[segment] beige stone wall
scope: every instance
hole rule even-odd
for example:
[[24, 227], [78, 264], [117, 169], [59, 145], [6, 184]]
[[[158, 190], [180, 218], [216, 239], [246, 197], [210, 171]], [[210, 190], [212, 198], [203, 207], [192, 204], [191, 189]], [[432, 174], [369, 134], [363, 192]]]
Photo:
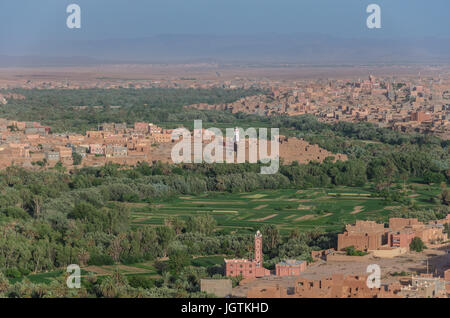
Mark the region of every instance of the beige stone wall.
[[341, 262], [339, 261], [348, 262], [365, 262], [369, 261], [371, 256], [372, 256], [372, 253], [362, 256], [351, 256], [343, 254], [335, 253], [333, 254], [327, 255], [326, 260], [326, 261], [330, 262], [332, 261]]
[[376, 257], [385, 258], [393, 258], [397, 256], [399, 256], [408, 252], [408, 248], [402, 248], [398, 247], [400, 248], [387, 249], [383, 249], [375, 250], [371, 251], [372, 255]]

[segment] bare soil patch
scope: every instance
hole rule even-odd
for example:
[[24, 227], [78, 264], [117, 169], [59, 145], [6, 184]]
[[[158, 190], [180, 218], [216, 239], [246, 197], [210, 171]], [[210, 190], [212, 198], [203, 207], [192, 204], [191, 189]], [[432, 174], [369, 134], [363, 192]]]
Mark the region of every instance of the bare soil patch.
[[111, 274], [111, 271], [107, 270], [104, 269], [98, 266], [90, 266], [83, 268], [83, 269], [89, 272], [92, 272], [99, 275], [107, 275]]
[[299, 221], [311, 219], [315, 217], [315, 215], [309, 214], [307, 215], [305, 215], [297, 218], [293, 221]]
[[401, 208], [400, 206], [388, 206], [383, 208], [386, 210], [393, 210]]
[[232, 210], [212, 210], [212, 212], [217, 213], [238, 213], [238, 211]]
[[254, 208], [255, 210], [259, 210], [268, 206], [269, 205], [265, 204], [263, 205], [259, 205], [259, 206]]
[[364, 206], [355, 206], [353, 210], [350, 214], [356, 214], [362, 212], [364, 208]]
[[265, 216], [267, 217], [251, 220], [254, 221], [265, 221], [274, 217], [278, 216], [278, 214], [271, 214], [273, 215]]
[[[195, 204], [206, 204], [210, 205], [219, 204], [230, 204], [230, 202], [228, 201], [192, 201], [188, 203]], [[232, 204], [243, 204], [246, 202], [233, 201]]]
[[268, 195], [264, 194], [253, 194], [255, 195], [251, 195], [243, 196], [243, 198], [256, 199], [262, 198]]
[[148, 217], [141, 217], [131, 220], [134, 222], [140, 222], [148, 220], [148, 219], [152, 217], [150, 216], [146, 216]]

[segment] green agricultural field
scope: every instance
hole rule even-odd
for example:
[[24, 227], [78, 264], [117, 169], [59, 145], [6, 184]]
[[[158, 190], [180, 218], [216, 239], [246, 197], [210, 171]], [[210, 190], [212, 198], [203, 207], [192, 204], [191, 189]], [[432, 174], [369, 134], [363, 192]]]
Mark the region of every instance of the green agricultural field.
[[191, 264], [192, 266], [201, 267], [207, 267], [215, 265], [224, 265], [224, 256], [207, 256], [205, 257], [201, 257], [195, 258], [191, 260]]
[[[345, 224], [352, 223], [359, 219], [367, 219], [386, 222], [391, 212], [402, 207], [402, 203], [393, 201], [387, 201], [383, 198], [375, 197], [373, 188], [369, 186], [362, 188], [338, 187], [327, 189], [309, 189], [305, 190], [289, 189], [260, 191], [249, 193], [210, 193], [197, 196], [180, 196], [167, 201], [132, 207], [132, 226], [149, 225], [161, 225], [168, 217], [177, 216], [185, 220], [188, 216], [200, 213], [208, 213], [216, 219], [219, 229], [229, 233], [241, 233], [250, 232], [264, 223], [277, 225], [282, 233], [287, 233], [294, 228], [305, 230], [318, 229], [327, 231], [340, 230]], [[391, 187], [392, 192], [399, 191], [409, 203], [424, 208], [439, 204], [434, 200], [440, 191], [439, 185], [430, 186], [421, 184], [396, 184]]]
[[[30, 274], [26, 276], [15, 278], [10, 278], [9, 281], [10, 283], [14, 284], [14, 283], [22, 281], [25, 277], [30, 280], [30, 282], [37, 284], [49, 284], [54, 280], [58, 279], [59, 278], [64, 278], [66, 274], [66, 272], [62, 270], [55, 270], [57, 271], [38, 273], [34, 274]], [[87, 275], [90, 273], [89, 272], [83, 269], [81, 269], [81, 274], [82, 276]]]
[[[401, 203], [387, 201], [383, 198], [373, 196], [375, 192], [371, 186], [361, 188], [337, 187], [326, 189], [309, 189], [305, 190], [291, 189], [269, 190], [246, 193], [208, 193], [195, 196], [183, 195], [159, 202], [149, 203], [127, 203], [132, 212], [130, 221], [135, 228], [144, 225], [161, 225], [169, 216], [178, 216], [184, 220], [191, 215], [202, 213], [208, 213], [216, 219], [219, 230], [225, 233], [252, 233], [263, 224], [275, 224], [282, 234], [288, 234], [290, 230], [297, 228], [304, 231], [316, 229], [326, 231], [340, 231], [345, 224], [352, 223], [359, 219], [368, 219], [386, 223], [391, 212], [402, 207]], [[141, 276], [154, 280], [160, 278], [152, 260], [147, 262], [125, 265], [121, 264], [97, 266], [87, 266], [82, 269], [82, 275], [85, 276], [91, 273], [98, 277], [110, 276], [116, 269], [125, 276]], [[409, 183], [405, 185], [399, 183], [392, 185], [390, 192], [398, 191], [402, 193], [403, 198], [420, 208], [432, 207], [440, 203], [435, 199], [441, 190], [439, 185], [430, 186], [418, 183]], [[62, 270], [58, 270], [51, 272], [31, 274], [24, 276], [34, 283], [43, 283], [48, 284], [55, 280], [65, 277], [66, 273]], [[191, 265], [198, 267], [208, 267], [214, 265], [223, 265], [224, 255], [192, 257]], [[23, 277], [10, 278], [11, 283], [22, 281]]]

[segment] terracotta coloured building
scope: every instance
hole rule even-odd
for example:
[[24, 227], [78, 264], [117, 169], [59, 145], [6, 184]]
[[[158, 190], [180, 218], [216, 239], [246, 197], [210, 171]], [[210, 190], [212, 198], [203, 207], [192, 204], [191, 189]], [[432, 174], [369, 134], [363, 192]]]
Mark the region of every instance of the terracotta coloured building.
[[270, 271], [266, 269], [262, 266], [263, 257], [262, 250], [262, 234], [258, 230], [256, 234], [255, 233], [254, 259], [225, 259], [225, 270], [226, 276], [236, 277], [237, 276], [241, 276], [244, 278], [253, 278], [257, 277], [270, 276]]
[[427, 243], [431, 243], [439, 241], [443, 241], [447, 240], [447, 235], [443, 232], [444, 228], [443, 226], [448, 218], [448, 214], [446, 219], [438, 221], [432, 221], [427, 224], [419, 221], [415, 218], [410, 219], [402, 218], [389, 218], [389, 228], [393, 231], [392, 238], [392, 246], [408, 247], [414, 237], [419, 237], [423, 242]]
[[305, 271], [306, 269], [306, 263], [305, 261], [293, 260], [287, 260], [276, 264], [276, 276], [284, 277], [285, 276], [299, 276], [301, 272]]
[[447, 294], [449, 294], [450, 296], [450, 269], [447, 269], [444, 273], [444, 279], [446, 283], [446, 290]]
[[386, 244], [390, 245], [390, 239], [389, 230], [384, 228], [384, 224], [379, 224], [374, 221], [364, 221], [358, 220], [355, 225], [346, 225], [346, 232], [338, 235], [338, 250], [342, 250], [350, 246], [354, 246], [355, 249], [363, 251], [371, 250], [375, 250]]
[[150, 129], [149, 123], [141, 122], [135, 122], [134, 125], [134, 130], [137, 132], [144, 133], [148, 133]]
[[[262, 238], [263, 237], [259, 230], [255, 235], [254, 248], [254, 259], [225, 259], [225, 275], [232, 277], [241, 276], [244, 278], [257, 278], [271, 275], [271, 271], [263, 267]], [[276, 265], [275, 276], [297, 276], [306, 269], [306, 261], [288, 260], [287, 261], [281, 262]]]
[[416, 121], [420, 123], [426, 121], [430, 121], [432, 117], [431, 118], [431, 114], [423, 112], [418, 111], [411, 114], [411, 119], [412, 121]]
[[404, 247], [409, 248], [409, 246], [413, 239], [416, 235], [415, 232], [411, 231], [400, 231], [400, 232], [393, 234], [392, 235], [392, 247]]
[[373, 221], [356, 221], [356, 225], [346, 225], [346, 232], [338, 235], [338, 250], [342, 250], [352, 245], [355, 249], [363, 251], [378, 250], [381, 248], [408, 248], [414, 237], [420, 237], [424, 243], [432, 243], [447, 240], [447, 235], [443, 232], [445, 224], [449, 218], [447, 215], [447, 219], [436, 221], [432, 221], [426, 224], [415, 219], [401, 218], [389, 218], [389, 228], [384, 228], [384, 224], [379, 224]]
[[334, 274], [330, 277], [328, 277], [318, 280], [311, 280], [304, 278], [299, 278], [295, 283], [293, 291], [288, 292], [288, 289], [278, 286], [261, 286], [250, 288], [247, 295], [248, 298], [396, 298], [400, 297], [401, 286], [398, 282], [388, 285], [381, 285], [380, 288], [369, 288], [367, 284], [368, 277], [366, 274], [358, 275], [352, 275]]
[[318, 297], [335, 298], [361, 298], [398, 297], [397, 294], [400, 290], [400, 286], [393, 285], [389, 286], [383, 285], [378, 288], [369, 288], [367, 284], [368, 275], [364, 274], [360, 275], [352, 275], [334, 274], [330, 277], [319, 280], [311, 280], [300, 278], [296, 282], [294, 297], [303, 297], [314, 298]]

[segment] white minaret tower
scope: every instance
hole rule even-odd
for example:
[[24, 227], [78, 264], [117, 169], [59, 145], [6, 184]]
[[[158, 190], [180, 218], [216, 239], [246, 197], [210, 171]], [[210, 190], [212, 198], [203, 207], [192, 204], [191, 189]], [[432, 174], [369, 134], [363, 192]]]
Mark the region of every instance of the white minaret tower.
[[239, 140], [240, 140], [239, 132], [239, 128], [236, 127], [234, 130], [233, 144], [234, 148], [234, 152], [237, 153]]
[[234, 130], [234, 137], [233, 139], [234, 143], [238, 143], [239, 141], [239, 128], [236, 127]]

